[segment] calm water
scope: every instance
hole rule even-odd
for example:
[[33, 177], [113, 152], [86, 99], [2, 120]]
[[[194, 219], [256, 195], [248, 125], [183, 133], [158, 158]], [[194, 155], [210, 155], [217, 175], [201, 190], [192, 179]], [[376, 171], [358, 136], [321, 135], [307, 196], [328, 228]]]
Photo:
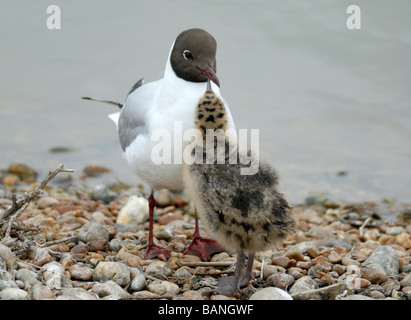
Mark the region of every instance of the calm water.
[[[346, 200], [378, 200], [388, 197], [407, 202], [411, 201], [411, 53], [411, 2], [398, 0], [394, 4], [381, 0], [331, 1], [325, 0], [261, 1], [146, 1], [124, 0], [119, 2], [85, 1], [52, 1], [61, 7], [61, 30], [48, 30], [46, 26], [48, 1], [2, 0], [0, 11], [0, 168], [5, 168], [12, 162], [26, 162], [43, 174], [61, 163], [80, 172], [88, 163], [110, 167], [116, 177], [131, 183], [137, 182], [122, 159], [115, 126], [107, 117], [116, 107], [80, 100], [83, 95], [122, 101], [132, 84], [142, 76], [149, 82], [162, 77], [170, 46], [180, 31], [193, 27], [201, 27], [213, 34], [218, 42], [218, 74], [222, 85], [221, 90], [231, 109], [238, 128], [260, 128], [260, 155], [278, 168], [282, 177], [282, 184], [292, 201], [298, 202], [311, 193], [324, 192], [334, 198]], [[351, 31], [346, 28], [347, 6], [354, 3], [361, 7], [363, 29]], [[71, 152], [49, 153], [52, 147], [67, 147]]]

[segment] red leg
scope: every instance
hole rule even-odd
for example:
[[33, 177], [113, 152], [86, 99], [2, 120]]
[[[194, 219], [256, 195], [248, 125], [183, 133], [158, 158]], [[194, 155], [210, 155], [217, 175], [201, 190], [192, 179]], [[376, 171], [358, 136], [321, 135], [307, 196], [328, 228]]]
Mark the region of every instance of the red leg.
[[150, 259], [156, 257], [160, 254], [164, 254], [168, 259], [170, 256], [170, 250], [160, 247], [154, 244], [153, 235], [153, 223], [154, 209], [156, 205], [156, 202], [153, 193], [155, 192], [152, 190], [150, 195], [148, 199], [149, 201], [149, 231], [148, 246], [145, 255], [146, 259]]
[[182, 254], [187, 254], [199, 256], [203, 261], [207, 261], [212, 254], [224, 251], [224, 249], [217, 241], [210, 239], [201, 237], [200, 235], [198, 223], [198, 217], [196, 213], [195, 218], [195, 231], [193, 235], [193, 239], [191, 243], [187, 249]]

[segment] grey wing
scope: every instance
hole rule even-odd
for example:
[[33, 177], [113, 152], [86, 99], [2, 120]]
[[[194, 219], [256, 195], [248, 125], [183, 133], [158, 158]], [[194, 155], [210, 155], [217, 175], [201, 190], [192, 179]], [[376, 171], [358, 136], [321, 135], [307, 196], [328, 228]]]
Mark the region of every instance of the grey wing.
[[[125, 103], [121, 111], [118, 125], [118, 129], [121, 147], [122, 147], [123, 151], [131, 144], [138, 135], [147, 132], [147, 128], [145, 125], [143, 114], [136, 112], [132, 106], [129, 106]], [[133, 85], [127, 96], [128, 96], [144, 84], [144, 78], [142, 78]]]

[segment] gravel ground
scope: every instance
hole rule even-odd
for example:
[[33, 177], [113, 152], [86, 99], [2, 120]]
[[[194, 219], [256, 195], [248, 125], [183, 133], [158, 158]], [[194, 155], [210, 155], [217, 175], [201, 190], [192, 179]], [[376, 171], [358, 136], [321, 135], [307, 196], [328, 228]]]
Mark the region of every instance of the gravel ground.
[[[216, 286], [218, 278], [233, 275], [236, 256], [232, 251], [216, 254], [207, 262], [202, 262], [198, 257], [181, 254], [191, 241], [194, 230], [194, 209], [184, 195], [162, 190], [157, 193], [158, 204], [155, 215], [154, 235], [159, 244], [173, 251], [171, 258], [143, 259], [148, 233], [148, 207], [147, 196], [141, 187], [130, 187], [120, 183], [100, 183], [87, 188], [87, 181], [110, 170], [105, 168], [88, 166], [84, 170], [84, 176], [74, 180], [69, 173], [61, 173], [43, 189], [42, 194], [18, 211], [20, 215], [12, 225], [4, 219], [0, 226], [0, 299], [23, 300], [54, 299], [58, 300], [125, 299], [145, 300], [152, 299], [187, 300], [265, 300], [291, 299], [298, 300], [362, 299], [411, 300], [411, 205], [385, 200], [380, 202], [346, 203], [331, 200], [322, 195], [309, 197], [304, 204], [294, 204], [294, 215], [298, 221], [298, 230], [281, 247], [257, 253], [253, 269], [255, 278], [235, 298], [203, 293], [211, 287]], [[21, 200], [26, 193], [32, 191], [40, 180], [34, 170], [27, 166], [14, 164], [0, 173], [0, 217], [13, 205], [12, 194]], [[202, 236], [208, 236], [203, 229]]]

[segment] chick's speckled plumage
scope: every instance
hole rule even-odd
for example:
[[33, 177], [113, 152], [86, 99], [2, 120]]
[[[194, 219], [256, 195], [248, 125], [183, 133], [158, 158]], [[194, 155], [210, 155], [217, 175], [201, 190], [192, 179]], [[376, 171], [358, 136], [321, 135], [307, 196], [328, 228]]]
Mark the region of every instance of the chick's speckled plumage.
[[[218, 163], [216, 155], [213, 163], [207, 164], [205, 159], [211, 155], [207, 154], [205, 146], [197, 146], [197, 148], [203, 148], [192, 165], [185, 165], [185, 179], [201, 221], [212, 235], [226, 248], [251, 252], [261, 251], [278, 244], [286, 238], [294, 229], [296, 224], [290, 212], [291, 208], [279, 190], [278, 173], [268, 164], [260, 161], [258, 173], [251, 175], [241, 175], [240, 169], [250, 165], [239, 162], [239, 149], [229, 147], [234, 145], [227, 137], [222, 137], [225, 146], [224, 153], [224, 163]], [[205, 140], [205, 133], [210, 129], [219, 129], [226, 130], [224, 105], [212, 91], [207, 90], [199, 102], [196, 109], [196, 128], [200, 130]], [[229, 164], [230, 155], [238, 160], [236, 164]]]

